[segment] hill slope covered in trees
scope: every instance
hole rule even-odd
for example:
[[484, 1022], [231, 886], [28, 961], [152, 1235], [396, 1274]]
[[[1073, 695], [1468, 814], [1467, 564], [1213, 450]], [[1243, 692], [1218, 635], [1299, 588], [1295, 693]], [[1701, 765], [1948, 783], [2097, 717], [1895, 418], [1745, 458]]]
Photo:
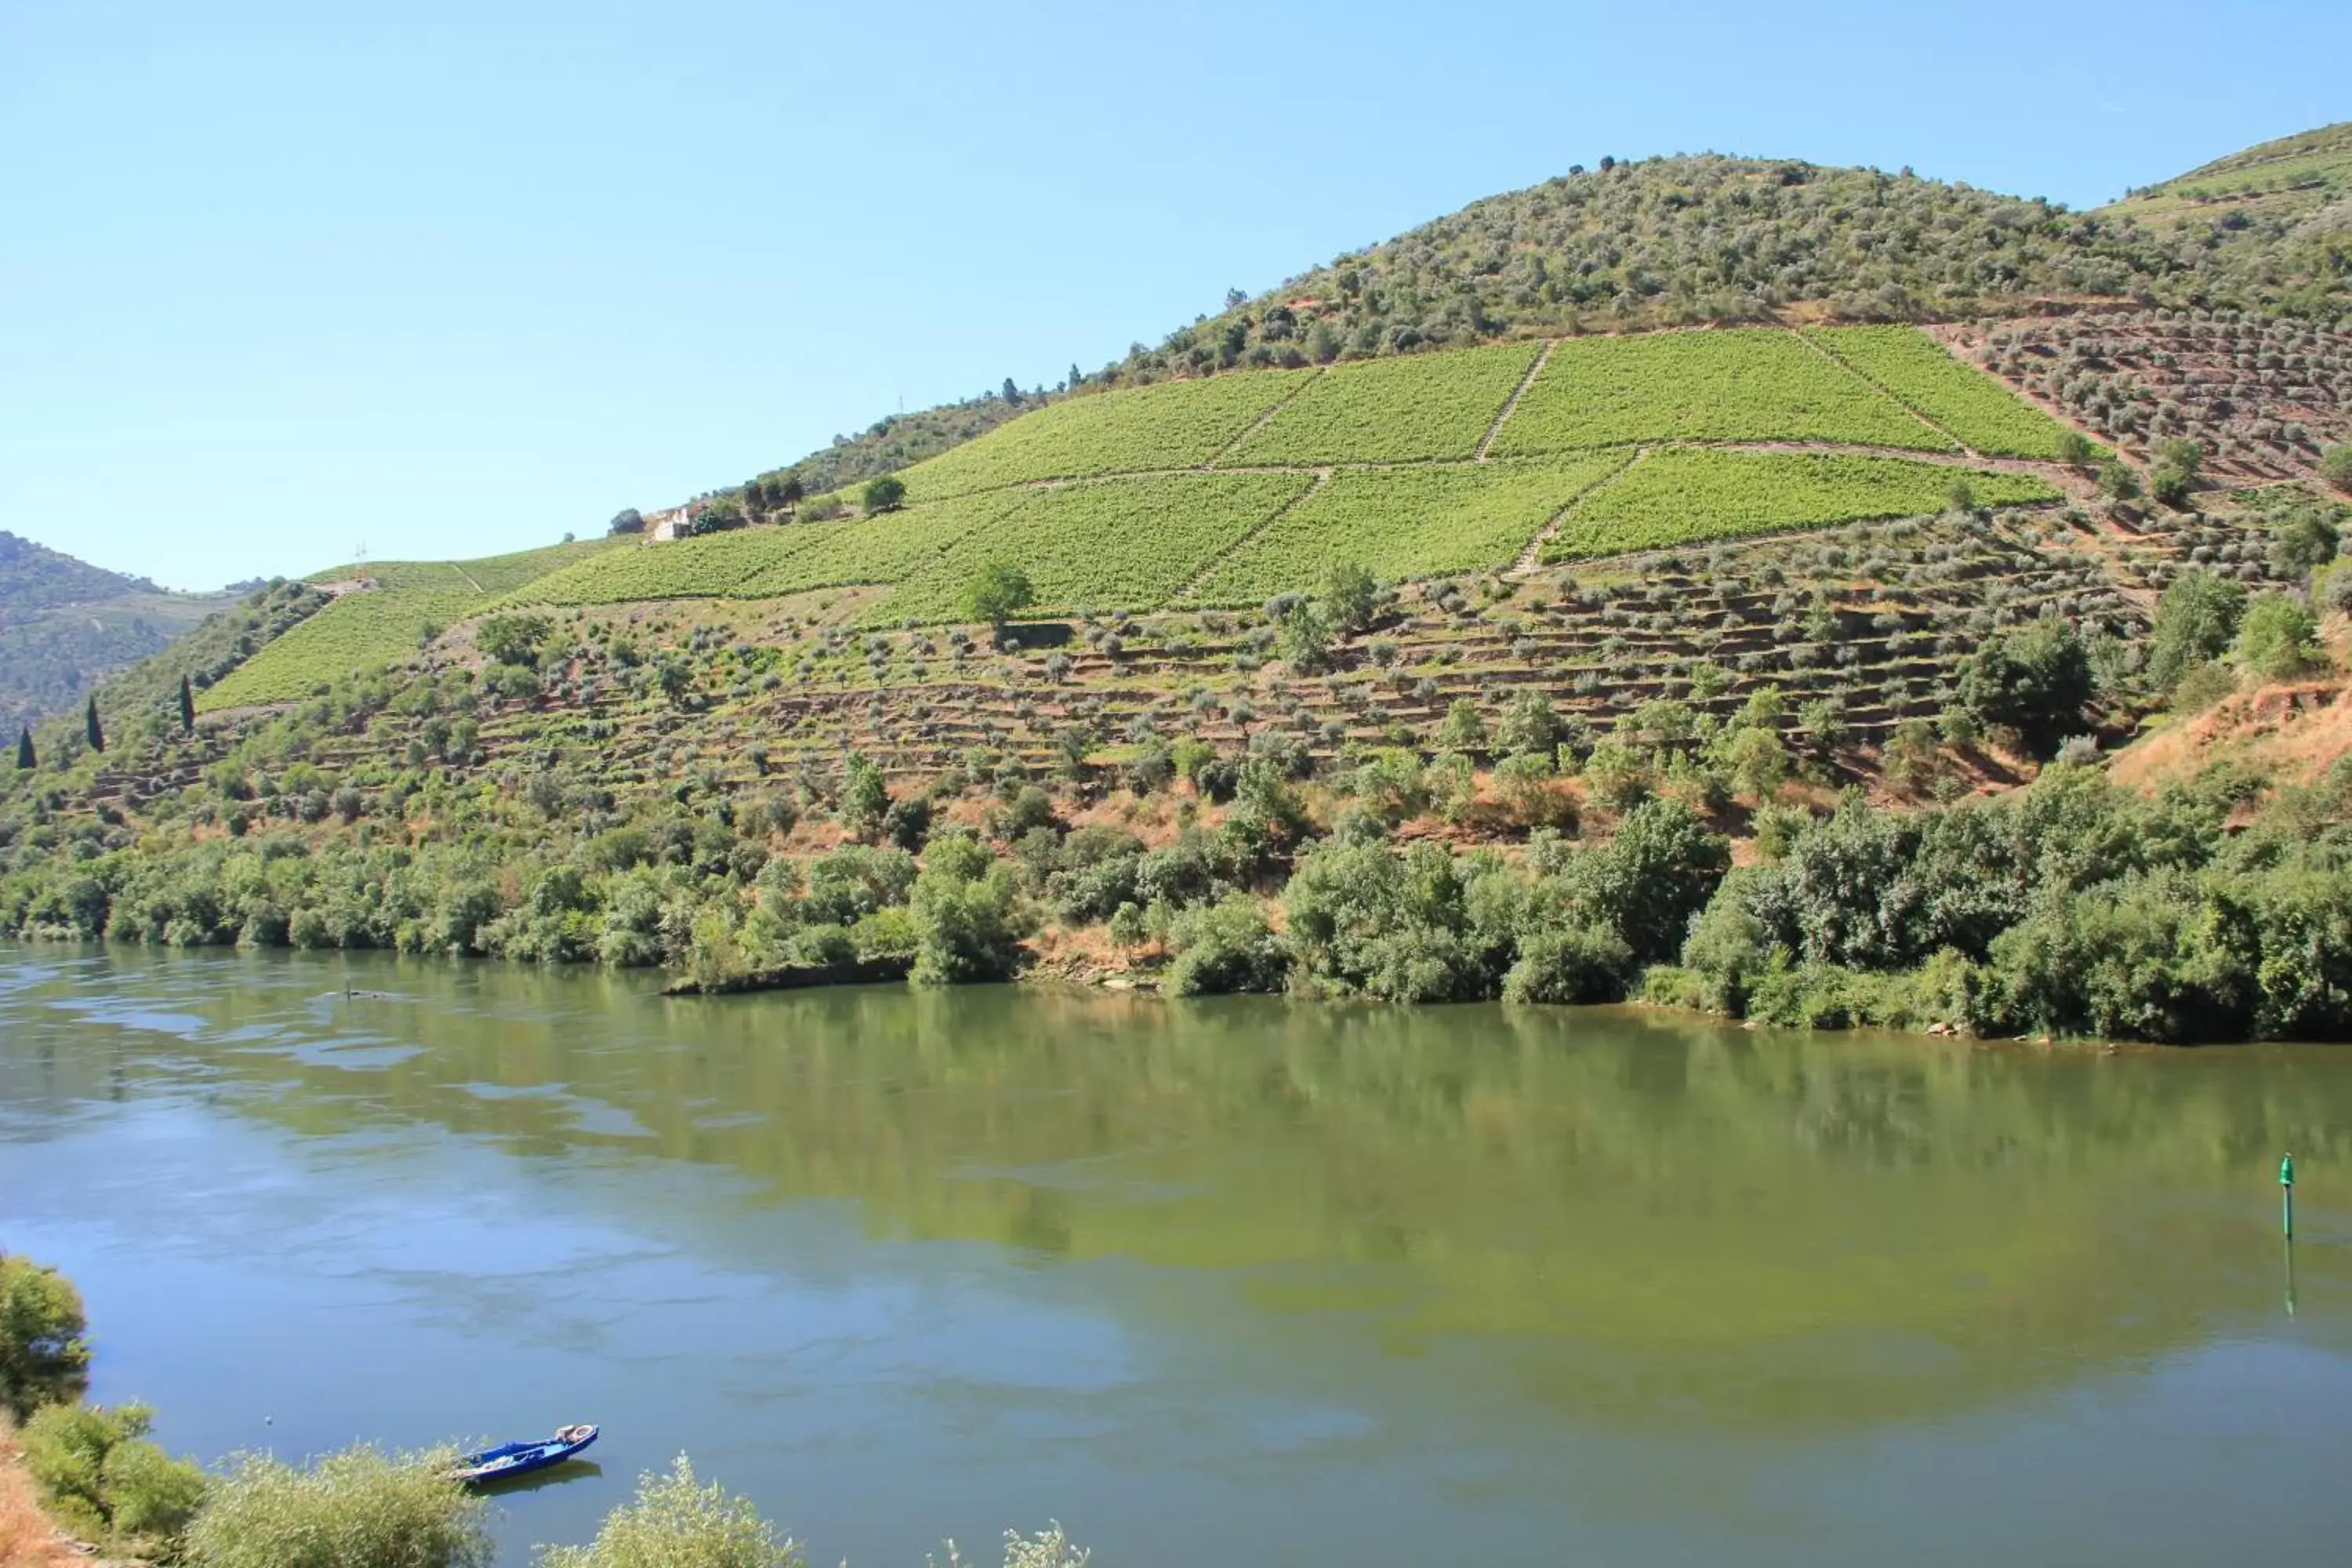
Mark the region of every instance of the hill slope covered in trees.
[[[1319, 363], [1507, 339], [1774, 321], [1914, 321], [2034, 314], [2052, 305], [2129, 304], [2341, 320], [2352, 307], [2352, 123], [2251, 147], [2092, 213], [1902, 173], [1704, 154], [1615, 161], [1484, 200], [1385, 242], [1349, 252], [1253, 296], [1235, 291], [1223, 308], [1062, 387], [1066, 390], [1228, 370]], [[861, 481], [982, 434], [1027, 405], [985, 394], [963, 403], [888, 418], [793, 465], [813, 492]]]
[[2352, 777], [2240, 771], [2177, 779], [2153, 801], [2116, 788], [2100, 759], [2221, 704], [2322, 689], [2346, 651], [2348, 346], [2341, 330], [2289, 309], [2326, 277], [2238, 274], [2226, 226], [2197, 235], [1862, 172], [1679, 159], [1575, 174], [1345, 259], [1330, 293], [1235, 301], [1239, 334], [1171, 341], [1056, 396], [860, 445], [887, 484], [705, 510], [698, 537], [342, 570], [272, 589], [102, 691], [103, 752], [68, 722], [44, 726], [29, 767], [0, 772], [0, 931], [194, 945], [353, 946], [673, 968], [699, 988], [903, 973], [935, 982], [1110, 972], [1179, 993], [1284, 988], [1411, 1000], [1655, 998], [1775, 1019], [2198, 1038], [2352, 1033]]
[[105, 571], [5, 531], [0, 531], [0, 723], [12, 738], [19, 727], [77, 708], [100, 679], [166, 647], [176, 637], [232, 602], [229, 595], [168, 594], [150, 582]]

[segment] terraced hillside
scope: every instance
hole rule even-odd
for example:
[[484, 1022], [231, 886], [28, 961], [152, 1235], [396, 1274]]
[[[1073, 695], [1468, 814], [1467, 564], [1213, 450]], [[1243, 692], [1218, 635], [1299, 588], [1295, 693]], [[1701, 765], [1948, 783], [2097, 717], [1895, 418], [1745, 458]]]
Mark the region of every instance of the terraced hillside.
[[461, 563], [399, 563], [341, 566], [314, 574], [310, 581], [337, 594], [335, 601], [274, 641], [201, 693], [198, 705], [205, 710], [299, 700], [336, 677], [410, 658], [450, 626], [533, 580], [613, 548], [611, 541], [593, 541]]
[[[1033, 615], [1245, 603], [1311, 587], [1333, 558], [1352, 559], [1390, 578], [1468, 571], [1941, 510], [1958, 482], [1988, 505], [2053, 501], [2080, 479], [2054, 463], [2069, 431], [1908, 327], [1819, 332], [1747, 329], [1504, 345], [1298, 371], [1242, 372], [1060, 400], [904, 472], [908, 505], [878, 517], [749, 530], [590, 555], [509, 592], [505, 605], [571, 607], [685, 598], [769, 598], [827, 588], [872, 587], [857, 612], [865, 625], [934, 624], [962, 619], [964, 585], [991, 562], [1019, 566], [1038, 591]], [[257, 680], [218, 700], [252, 700]]]
[[2241, 230], [2254, 220], [2294, 220], [2306, 217], [2352, 195], [2352, 122], [2344, 122], [2263, 143], [2213, 161], [2176, 177], [2132, 194], [2104, 210], [2107, 214], [2162, 226], [2219, 221]]

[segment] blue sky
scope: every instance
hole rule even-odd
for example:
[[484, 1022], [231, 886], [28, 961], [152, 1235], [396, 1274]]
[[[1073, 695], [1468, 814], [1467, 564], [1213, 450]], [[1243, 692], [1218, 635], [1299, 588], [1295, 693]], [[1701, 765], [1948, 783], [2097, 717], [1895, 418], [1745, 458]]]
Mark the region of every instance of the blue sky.
[[2254, 141], [2351, 116], [2352, 8], [2342, 5], [995, 5], [519, 3], [343, 5], [0, 0], [0, 527], [176, 587], [314, 569], [351, 557], [466, 556], [538, 544], [790, 460], [887, 413], [1091, 366], [1336, 253], [1598, 157], [1707, 150], [1878, 164], [2089, 206]]

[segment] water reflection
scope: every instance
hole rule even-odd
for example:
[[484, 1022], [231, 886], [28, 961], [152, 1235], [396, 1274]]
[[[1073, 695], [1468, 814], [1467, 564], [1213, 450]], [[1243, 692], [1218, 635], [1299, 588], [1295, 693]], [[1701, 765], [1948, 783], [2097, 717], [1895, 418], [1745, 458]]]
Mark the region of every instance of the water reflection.
[[[1773, 1488], [1820, 1489], [1821, 1454], [1995, 1421], [2023, 1464], [2015, 1423], [2123, 1379], [2252, 1355], [2221, 1399], [2190, 1377], [2171, 1398], [2200, 1422], [2258, 1388], [2279, 1433], [2318, 1416], [2279, 1415], [2311, 1390], [2351, 1390], [2343, 1184], [2352, 1137], [2352, 1055], [2297, 1049], [2101, 1057], [1893, 1037], [1759, 1033], [1637, 1011], [1336, 1008], [1261, 1000], [1192, 1004], [1057, 992], [856, 990], [670, 1002], [635, 978], [392, 961], [0, 952], [0, 1141], [85, 1189], [50, 1206], [141, 1237], [149, 1279], [174, 1241], [200, 1319], [285, 1309], [197, 1259], [299, 1260], [325, 1347], [336, 1324], [367, 1323], [366, 1365], [341, 1373], [391, 1409], [404, 1383], [440, 1387], [415, 1434], [447, 1435], [450, 1346], [512, 1344], [513, 1397], [545, 1419], [629, 1417], [799, 1484], [820, 1473], [858, 1502], [846, 1431], [961, 1486], [1117, 1496], [1138, 1538], [1175, 1495], [1222, 1510], [1276, 1474], [1384, 1522], [1354, 1561], [1429, 1561], [1471, 1517], [1496, 1556], [1544, 1552], [1562, 1507], [1647, 1530], [1672, 1518], [1683, 1560], [1717, 1560], [1780, 1522]], [[2278, 1259], [2272, 1177], [2281, 1148], [2298, 1152], [2303, 1240]], [[614, 1475], [667, 1460], [613, 1427]], [[2268, 1339], [2286, 1313], [2300, 1369], [2282, 1383]], [[2294, 1462], [2352, 1458], [2340, 1422]], [[1718, 1478], [1700, 1531], [1680, 1475]], [[550, 1492], [566, 1509], [612, 1500], [586, 1485]], [[1873, 1562], [1903, 1539], [1853, 1525]], [[1814, 1524], [1795, 1561], [1837, 1560]], [[817, 1449], [765, 1450], [807, 1421]]]

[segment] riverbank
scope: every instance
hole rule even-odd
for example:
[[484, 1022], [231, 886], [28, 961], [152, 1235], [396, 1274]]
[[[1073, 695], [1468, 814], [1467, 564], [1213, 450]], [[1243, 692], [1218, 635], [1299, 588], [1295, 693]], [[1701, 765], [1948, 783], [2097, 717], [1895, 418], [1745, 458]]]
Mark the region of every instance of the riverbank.
[[55, 1524], [42, 1507], [40, 1489], [26, 1468], [15, 1429], [5, 1415], [0, 1415], [0, 1568], [152, 1568], [152, 1564], [132, 1558], [97, 1558], [94, 1546], [79, 1541]]

